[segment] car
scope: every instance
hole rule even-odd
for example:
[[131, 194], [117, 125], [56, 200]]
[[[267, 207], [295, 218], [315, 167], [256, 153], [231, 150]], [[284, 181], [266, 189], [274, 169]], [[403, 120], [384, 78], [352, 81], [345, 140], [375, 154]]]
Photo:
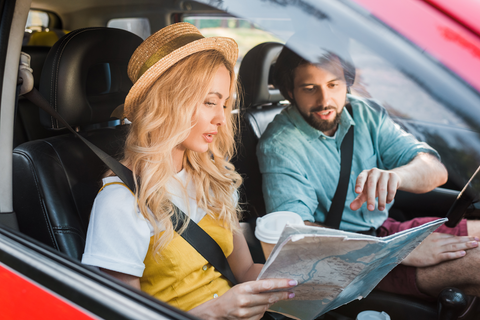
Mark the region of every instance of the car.
[[[470, 180], [480, 163], [480, 24], [478, 20], [480, 5], [464, 0], [453, 3], [445, 0], [337, 0], [210, 0], [188, 1], [164, 0], [94, 0], [71, 2], [58, 0], [19, 0], [0, 2], [0, 43], [1, 102], [0, 109], [0, 191], [0, 311], [4, 319], [42, 318], [112, 319], [194, 319], [189, 315], [78, 262], [82, 254], [89, 211], [99, 186], [97, 182], [105, 168], [99, 159], [78, 139], [24, 98], [20, 97], [17, 73], [21, 50], [30, 54], [35, 83], [41, 92], [58, 110], [83, 136], [112, 155], [118, 155], [127, 125], [110, 118], [111, 109], [121, 104], [130, 85], [125, 77], [129, 57], [142, 38], [171, 23], [185, 21], [193, 23], [206, 35], [229, 35], [238, 41], [241, 53], [237, 69], [244, 94], [242, 106], [237, 112], [242, 125], [238, 155], [232, 161], [245, 178], [241, 202], [245, 203], [244, 228], [254, 260], [262, 262], [263, 256], [259, 244], [252, 234], [256, 217], [266, 214], [262, 197], [259, 171], [254, 151], [256, 143], [268, 123], [287, 104], [271, 81], [271, 70], [280, 49], [295, 31], [303, 34], [302, 41], [292, 44], [293, 49], [308, 59], [314, 60], [316, 52], [310, 43], [316, 38], [328, 47], [330, 43], [317, 32], [327, 25], [346, 38], [357, 73], [352, 93], [381, 103], [400, 126], [438, 151], [449, 173], [449, 180], [445, 185], [425, 195], [398, 194], [393, 214], [403, 220], [422, 215], [444, 216], [464, 185], [472, 203], [466, 214], [472, 220], [480, 216], [475, 203], [480, 185], [477, 177]], [[352, 319], [360, 310], [384, 308], [396, 319], [437, 319], [437, 304], [373, 291], [366, 299], [353, 302], [327, 314], [326, 319]], [[478, 319], [479, 306], [474, 301], [465, 319]], [[121, 60], [105, 60], [111, 54]]]

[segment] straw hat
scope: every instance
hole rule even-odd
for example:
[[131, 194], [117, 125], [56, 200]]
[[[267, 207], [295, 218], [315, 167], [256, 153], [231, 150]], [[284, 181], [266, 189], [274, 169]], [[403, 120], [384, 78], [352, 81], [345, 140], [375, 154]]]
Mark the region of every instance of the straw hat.
[[195, 26], [185, 22], [181, 22], [166, 27], [158, 31], [149, 37], [136, 49], [131, 58], [128, 65], [128, 76], [134, 84], [127, 95], [124, 106], [124, 116], [129, 118], [137, 104], [141, 102], [153, 83], [169, 68], [177, 62], [186, 57], [194, 53], [209, 50], [217, 50], [222, 54], [228, 62], [235, 66], [238, 55], [238, 47], [235, 41], [231, 38], [219, 37], [211, 37], [205, 38]]

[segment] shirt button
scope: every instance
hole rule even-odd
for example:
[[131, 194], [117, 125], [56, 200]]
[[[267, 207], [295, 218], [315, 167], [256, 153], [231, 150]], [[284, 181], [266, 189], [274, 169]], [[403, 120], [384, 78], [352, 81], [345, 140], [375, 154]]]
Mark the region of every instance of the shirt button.
[[355, 174], [353, 170], [351, 171], [351, 175], [354, 175]]
[[325, 136], [321, 136], [321, 139], [324, 140], [327, 138]]
[[213, 296], [213, 298], [218, 298], [218, 294], [215, 293]]
[[207, 265], [205, 265], [201, 268], [205, 271], [208, 269]]
[[375, 220], [371, 219], [370, 222], [373, 223], [374, 221]]

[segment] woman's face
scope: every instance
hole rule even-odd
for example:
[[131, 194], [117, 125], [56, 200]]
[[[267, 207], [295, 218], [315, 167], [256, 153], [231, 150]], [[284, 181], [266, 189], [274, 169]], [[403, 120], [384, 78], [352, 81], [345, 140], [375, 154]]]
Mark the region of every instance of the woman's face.
[[230, 73], [224, 65], [221, 65], [218, 69], [214, 77], [207, 95], [202, 103], [198, 106], [194, 121], [196, 123], [192, 129], [187, 139], [180, 144], [179, 148], [184, 151], [187, 149], [197, 152], [202, 153], [207, 151], [209, 143], [213, 142], [218, 132], [218, 127], [225, 124], [226, 121], [224, 107], [228, 98], [229, 100], [230, 78]]

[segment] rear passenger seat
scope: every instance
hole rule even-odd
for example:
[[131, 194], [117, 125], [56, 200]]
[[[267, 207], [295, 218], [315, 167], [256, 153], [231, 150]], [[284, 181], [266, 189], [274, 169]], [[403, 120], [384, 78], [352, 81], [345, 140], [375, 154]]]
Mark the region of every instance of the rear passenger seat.
[[[66, 130], [48, 130], [41, 125], [39, 114], [39, 108], [23, 97], [19, 97], [15, 120], [14, 135], [13, 148], [25, 142], [40, 139], [46, 138], [66, 133]], [[30, 55], [31, 59], [30, 65], [33, 70], [34, 84], [35, 88], [39, 89], [40, 78], [43, 66], [48, 53], [51, 47], [47, 46], [23, 46], [21, 51]]]

